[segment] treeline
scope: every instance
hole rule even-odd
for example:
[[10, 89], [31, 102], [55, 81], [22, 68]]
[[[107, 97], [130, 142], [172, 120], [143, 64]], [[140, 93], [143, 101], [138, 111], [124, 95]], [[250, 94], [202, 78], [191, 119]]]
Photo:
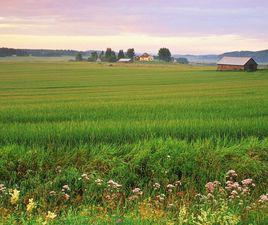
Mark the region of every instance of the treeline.
[[22, 49], [4, 48], [0, 48], [0, 57], [19, 56], [26, 56], [45, 57], [52, 57], [71, 56], [75, 56], [80, 52], [73, 50], [55, 50], [37, 49], [33, 49], [35, 50], [29, 49]]
[[0, 57], [16, 56], [14, 55], [19, 56], [28, 56], [29, 54], [25, 51], [20, 49], [4, 48], [0, 48]]

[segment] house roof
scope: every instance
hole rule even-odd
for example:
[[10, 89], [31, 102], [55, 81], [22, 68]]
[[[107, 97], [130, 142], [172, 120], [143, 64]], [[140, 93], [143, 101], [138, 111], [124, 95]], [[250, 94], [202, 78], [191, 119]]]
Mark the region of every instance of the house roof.
[[147, 53], [145, 53], [140, 56], [141, 57], [146, 57], [146, 58], [151, 56]]
[[244, 65], [252, 59], [251, 57], [224, 57], [216, 64], [221, 65], [231, 65], [242, 66]]
[[130, 62], [132, 60], [128, 58], [122, 58], [117, 61], [119, 62]]

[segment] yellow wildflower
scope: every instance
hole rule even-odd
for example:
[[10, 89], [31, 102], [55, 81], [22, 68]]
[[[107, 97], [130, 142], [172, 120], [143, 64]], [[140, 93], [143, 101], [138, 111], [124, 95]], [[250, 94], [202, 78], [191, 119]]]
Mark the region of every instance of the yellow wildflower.
[[46, 216], [47, 221], [48, 220], [52, 220], [56, 218], [58, 216], [56, 214], [50, 211], [49, 210]]
[[30, 200], [29, 198], [29, 203], [27, 204], [26, 209], [27, 212], [30, 213], [36, 208], [36, 204], [33, 199], [32, 197]]
[[19, 199], [19, 193], [21, 192], [16, 189], [15, 189], [11, 192], [10, 193], [11, 196], [10, 201], [12, 205], [16, 205]]

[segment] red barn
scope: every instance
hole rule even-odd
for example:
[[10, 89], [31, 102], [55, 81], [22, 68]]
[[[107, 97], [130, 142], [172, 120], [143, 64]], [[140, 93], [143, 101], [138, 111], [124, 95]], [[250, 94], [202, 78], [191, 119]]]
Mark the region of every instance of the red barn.
[[249, 57], [224, 57], [217, 63], [218, 65], [218, 70], [221, 71], [237, 70], [246, 71], [256, 71], [258, 66], [258, 65], [254, 59]]

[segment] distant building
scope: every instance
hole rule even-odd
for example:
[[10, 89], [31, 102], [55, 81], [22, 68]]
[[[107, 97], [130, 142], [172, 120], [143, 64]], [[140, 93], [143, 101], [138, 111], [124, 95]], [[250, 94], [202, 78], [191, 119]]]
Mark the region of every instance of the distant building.
[[250, 71], [256, 71], [258, 66], [258, 65], [254, 59], [249, 57], [224, 57], [217, 63], [218, 65], [218, 70], [221, 71], [235, 70]]
[[147, 53], [142, 54], [144, 55], [139, 56], [139, 61], [147, 61], [147, 62], [155, 60], [153, 59], [155, 58]]
[[120, 59], [116, 62], [123, 63], [131, 63], [132, 61], [132, 59], [126, 58], [122, 58]]

